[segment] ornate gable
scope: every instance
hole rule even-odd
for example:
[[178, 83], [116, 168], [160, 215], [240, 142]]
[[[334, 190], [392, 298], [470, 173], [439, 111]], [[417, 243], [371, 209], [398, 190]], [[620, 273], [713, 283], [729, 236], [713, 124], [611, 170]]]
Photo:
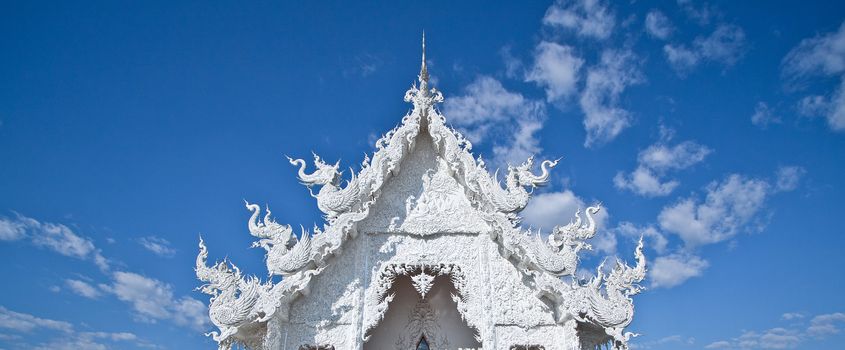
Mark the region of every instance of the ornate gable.
[[[599, 211], [599, 206], [586, 208], [586, 223], [578, 212], [573, 222], [555, 228], [546, 240], [520, 229], [518, 214], [528, 203], [532, 189], [547, 183], [550, 171], [559, 161], [544, 160], [536, 173], [533, 157], [518, 166], [508, 166], [503, 185], [486, 169], [483, 159], [473, 157], [471, 143], [447, 125], [435, 105], [443, 101], [442, 93], [429, 87], [423, 40], [423, 59], [418, 81], [406, 92], [405, 101], [413, 104], [413, 110], [403, 118], [401, 124], [378, 139], [372, 158], [366, 156], [357, 175], [353, 172], [343, 186], [339, 164], [328, 164], [315, 154], [312, 169], [303, 159], [288, 159], [298, 170], [298, 178], [311, 192], [327, 222], [321, 230], [315, 227], [313, 235], [305, 230], [297, 237], [290, 226], [276, 223], [267, 209], [261, 220], [261, 209], [257, 205], [245, 203], [252, 214], [248, 222], [249, 232], [258, 239], [252, 246], [265, 249], [268, 274], [284, 277], [277, 283], [242, 276], [237, 267], [223, 260], [210, 267], [206, 264], [207, 251], [202, 239], [196, 266], [197, 278], [207, 283], [200, 290], [210, 296], [210, 318], [220, 331], [208, 333], [225, 349], [238, 342], [259, 349], [267, 321], [274, 317], [286, 319], [290, 303], [307, 292], [312, 279], [323, 271], [342, 250], [345, 243], [360, 234], [403, 234], [421, 237], [443, 234], [486, 235], [498, 245], [502, 257], [510, 259], [528, 280], [536, 295], [553, 302], [557, 322], [576, 321], [600, 331], [595, 342], [611, 342], [618, 348], [626, 348], [630, 333], [622, 333], [633, 317], [633, 303], [630, 296], [639, 293], [638, 283], [644, 278], [645, 263], [641, 243], [637, 250], [638, 265], [632, 268], [620, 261], [606, 277], [601, 271], [589, 284], [565, 283], [559, 276], [573, 275], [577, 267], [579, 250], [591, 248], [585, 241], [593, 237], [596, 231], [593, 215]], [[363, 317], [372, 320], [362, 335], [382, 317], [372, 313]], [[377, 295], [376, 303], [383, 303], [381, 315], [389, 302]], [[479, 315], [467, 315], [465, 309], [461, 315], [468, 319], [477, 319]]]

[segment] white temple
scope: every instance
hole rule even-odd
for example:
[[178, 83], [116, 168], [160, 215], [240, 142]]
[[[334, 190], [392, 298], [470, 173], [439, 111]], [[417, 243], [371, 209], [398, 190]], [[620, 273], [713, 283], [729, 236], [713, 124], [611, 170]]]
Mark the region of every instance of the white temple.
[[282, 276], [279, 282], [243, 275], [235, 265], [224, 261], [207, 266], [207, 249], [201, 238], [196, 263], [196, 276], [205, 283], [199, 290], [210, 295], [209, 316], [219, 331], [209, 333], [222, 349], [232, 348], [309, 350], [412, 349], [626, 349], [631, 333], [625, 331], [635, 313], [631, 296], [638, 293], [646, 271], [641, 239], [636, 251], [637, 266], [631, 267], [619, 260], [609, 273], [599, 267], [593, 280], [581, 281], [574, 277], [581, 250], [592, 249], [586, 241], [594, 236], [596, 227], [593, 217], [599, 210], [598, 206], [586, 208], [584, 223], [580, 213], [574, 213], [574, 221], [567, 217], [545, 238], [520, 227], [520, 211], [526, 207], [533, 189], [546, 183], [557, 161], [544, 160], [536, 170], [532, 158], [518, 166], [509, 166], [503, 185], [486, 169], [483, 160], [472, 155], [470, 142], [448, 125], [436, 105], [444, 100], [441, 93], [429, 85], [423, 40], [423, 57], [418, 88], [415, 83], [405, 94], [405, 101], [413, 103], [413, 110], [402, 118], [401, 124], [376, 141], [374, 156], [365, 158], [343, 187], [338, 164], [326, 164], [315, 154], [313, 171], [300, 159], [289, 159], [298, 169], [299, 180], [311, 191], [327, 221], [322, 228], [296, 236], [289, 225], [275, 223], [268, 208], [263, 215], [260, 206], [247, 203], [249, 233], [258, 239], [252, 246], [264, 248], [269, 276]]

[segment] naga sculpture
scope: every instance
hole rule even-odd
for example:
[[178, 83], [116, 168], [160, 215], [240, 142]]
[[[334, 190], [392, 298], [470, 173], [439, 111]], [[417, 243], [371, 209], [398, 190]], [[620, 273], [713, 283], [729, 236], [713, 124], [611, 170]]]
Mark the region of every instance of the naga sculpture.
[[[339, 214], [348, 212], [359, 197], [360, 189], [356, 175], [352, 171], [352, 178], [347, 183], [346, 187], [340, 189], [340, 181], [342, 172], [338, 170], [339, 166], [339, 162], [332, 165], [324, 163], [318, 155], [314, 154], [314, 162], [316, 169], [312, 174], [305, 173], [306, 163], [303, 159], [293, 159], [288, 157], [289, 162], [295, 166], [299, 166], [298, 177], [301, 182], [308, 187], [311, 196], [317, 199], [318, 208], [326, 215], [329, 222], [333, 222]], [[316, 185], [322, 186], [316, 196], [311, 188]]]
[[246, 208], [253, 212], [248, 224], [250, 234], [260, 239], [252, 244], [252, 248], [261, 247], [267, 252], [266, 263], [269, 275], [289, 275], [298, 271], [307, 265], [311, 258], [312, 249], [310, 235], [304, 229], [300, 238], [290, 249], [288, 244], [296, 239], [290, 226], [276, 223], [271, 217], [271, 212], [268, 207], [263, 222], [259, 221], [260, 206], [246, 202]]
[[534, 262], [545, 271], [557, 275], [570, 275], [576, 271], [578, 260], [578, 254], [581, 249], [591, 250], [591, 246], [584, 241], [591, 238], [596, 234], [596, 223], [593, 216], [600, 210], [600, 206], [587, 207], [586, 214], [588, 224], [582, 225], [580, 210], [575, 214], [575, 221], [563, 226], [555, 227], [545, 243], [538, 234], [534, 240], [528, 244], [529, 254]]
[[208, 267], [206, 263], [208, 252], [203, 240], [200, 237], [199, 246], [199, 253], [196, 259], [195, 271], [198, 278], [206, 283], [196, 289], [203, 293], [211, 296], [209, 304], [209, 316], [212, 323], [220, 329], [219, 333], [215, 331], [206, 334], [219, 343], [220, 349], [228, 349], [233, 341], [230, 337], [238, 332], [239, 327], [247, 325], [257, 317], [254, 313], [255, 306], [262, 294], [267, 292], [268, 286], [261, 283], [257, 278], [250, 276], [243, 278], [239, 269], [234, 264], [230, 264], [225, 260]]
[[[637, 265], [633, 268], [617, 258], [616, 264], [606, 277], [602, 271], [603, 263], [597, 268], [597, 276], [592, 279], [589, 284], [590, 296], [590, 315], [604, 328], [606, 333], [613, 338], [614, 345], [617, 349], [628, 350], [627, 344], [630, 337], [639, 335], [628, 331], [623, 334], [624, 328], [630, 324], [633, 318], [634, 308], [632, 296], [640, 293], [643, 288], [637, 284], [645, 278], [646, 268], [646, 263], [643, 251], [643, 241], [641, 237], [637, 246], [635, 253]], [[604, 296], [601, 291], [602, 282], [604, 286]]]
[[533, 156], [519, 166], [509, 166], [504, 189], [497, 185], [491, 186], [491, 190], [487, 195], [497, 211], [505, 213], [515, 213], [524, 209], [528, 202], [531, 193], [526, 190], [525, 187], [535, 188], [546, 184], [550, 176], [549, 169], [557, 165], [558, 161], [544, 160], [541, 165], [541, 175], [534, 175], [531, 171], [533, 164]]

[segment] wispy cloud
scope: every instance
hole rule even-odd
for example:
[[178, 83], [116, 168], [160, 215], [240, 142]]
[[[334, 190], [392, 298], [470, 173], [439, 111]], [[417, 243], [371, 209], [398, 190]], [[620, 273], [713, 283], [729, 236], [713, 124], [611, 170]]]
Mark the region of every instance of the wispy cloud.
[[164, 238], [153, 236], [148, 236], [140, 239], [138, 241], [144, 248], [153, 253], [159, 256], [164, 257], [171, 257], [175, 255], [176, 251], [171, 246], [170, 242]]
[[700, 25], [705, 25], [709, 24], [712, 18], [717, 16], [718, 12], [714, 7], [706, 3], [700, 2], [696, 5], [692, 0], [677, 0], [677, 3], [682, 10], [688, 17], [696, 22]]
[[640, 349], [650, 349], [656, 346], [664, 346], [668, 344], [678, 344], [691, 345], [695, 343], [695, 338], [691, 337], [686, 337], [682, 335], [676, 335], [667, 336], [656, 340], [642, 342], [638, 342], [635, 340], [630, 344], [630, 348], [635, 350]]
[[795, 166], [783, 166], [778, 169], [776, 175], [775, 190], [780, 191], [791, 191], [797, 188], [801, 180], [806, 173], [806, 171], [803, 167]]
[[41, 329], [55, 330], [65, 332], [71, 332], [73, 326], [67, 322], [48, 319], [37, 317], [29, 314], [12, 311], [0, 305], [0, 328], [26, 333]]
[[201, 331], [208, 323], [206, 306], [198, 300], [187, 296], [178, 298], [174, 295], [172, 287], [167, 283], [135, 273], [118, 271], [114, 273], [112, 283], [107, 285], [103, 284], [99, 285], [100, 289], [115, 295], [118, 299], [131, 305], [136, 314], [137, 318], [141, 321], [154, 323], [160, 320], [169, 320], [178, 325], [190, 327]]
[[646, 33], [655, 38], [663, 40], [667, 39], [672, 33], [674, 29], [669, 19], [659, 10], [653, 9], [647, 13], [644, 23]]
[[716, 62], [728, 67], [733, 65], [744, 55], [746, 43], [746, 36], [744, 31], [741, 27], [731, 24], [720, 24], [709, 36], [697, 36], [690, 45], [678, 44], [664, 44], [664, 55], [672, 67], [679, 75], [684, 76], [702, 62]]
[[713, 150], [692, 141], [686, 141], [673, 145], [668, 144], [669, 139], [664, 138], [658, 142], [639, 152], [637, 168], [629, 174], [618, 172], [613, 180], [615, 187], [621, 189], [628, 190], [640, 195], [648, 197], [665, 196], [671, 193], [681, 182], [676, 179], [664, 179], [669, 172], [685, 169], [703, 161]]
[[558, 27], [573, 31], [579, 36], [583, 37], [603, 40], [608, 38], [612, 34], [615, 24], [614, 14], [602, 0], [575, 0], [573, 1], [560, 1], [549, 7], [543, 19], [543, 24], [553, 27]]
[[0, 217], [0, 240], [11, 241], [25, 240], [38, 247], [48, 249], [62, 255], [84, 260], [91, 260], [102, 270], [108, 270], [109, 266], [107, 260], [101, 253], [90, 238], [84, 237], [76, 233], [70, 228], [62, 224], [43, 222], [16, 213], [16, 217]]
[[84, 281], [72, 279], [66, 279], [65, 284], [70, 290], [79, 295], [91, 299], [95, 299], [101, 296], [102, 293], [94, 286]]
[[[699, 255], [700, 247], [730, 240], [740, 233], [762, 230], [765, 225], [765, 219], [761, 215], [769, 198], [776, 193], [793, 190], [797, 187], [804, 172], [803, 168], [794, 166], [780, 167], [772, 180], [752, 178], [737, 174], [728, 175], [724, 180], [712, 182], [704, 188], [704, 199], [694, 195], [681, 199], [664, 207], [657, 218], [658, 227], [649, 226], [641, 227], [629, 223], [627, 227], [618, 228], [615, 232], [623, 234], [637, 233], [648, 238], [649, 245], [659, 254], [651, 265], [649, 276], [652, 288], [671, 288], [682, 284], [691, 278], [701, 276], [710, 265], [708, 261]], [[671, 249], [667, 248], [667, 235], [676, 235], [680, 240], [681, 245]]]
[[74, 350], [78, 349], [95, 350], [103, 350], [119, 348], [109, 343], [122, 342], [133, 342], [138, 346], [152, 348], [156, 346], [139, 339], [134, 333], [124, 332], [77, 332], [68, 337], [56, 337], [48, 342], [36, 345], [31, 349], [38, 350]]
[[[557, 225], [567, 224], [573, 216], [578, 210], [584, 210], [588, 205], [585, 201], [570, 190], [566, 190], [558, 192], [549, 192], [543, 193], [533, 196], [527, 207], [521, 213], [524, 225], [548, 230]], [[606, 210], [602, 210], [596, 215], [598, 227], [605, 227], [608, 215]]]
[[771, 190], [771, 186], [765, 180], [750, 178], [734, 173], [721, 182], [713, 182], [707, 186], [705, 199], [701, 201], [693, 197], [683, 199], [672, 205], [664, 208], [657, 217], [662, 229], [678, 235], [688, 247], [696, 247], [702, 245], [716, 243], [733, 238], [736, 234], [745, 229], [759, 211], [763, 208], [765, 201]]
[[587, 135], [584, 143], [585, 147], [597, 146], [613, 140], [625, 129], [631, 125], [632, 119], [630, 112], [619, 106], [619, 97], [627, 87], [644, 82], [644, 78], [639, 69], [639, 61], [631, 50], [613, 50], [609, 49], [602, 52], [600, 62], [588, 69], [585, 86], [580, 97], [579, 103], [584, 115], [584, 124]]
[[[38, 350], [55, 349], [61, 350], [68, 349], [82, 349], [103, 350], [117, 347], [108, 343], [121, 342], [132, 342], [139, 346], [146, 347], [155, 347], [148, 342], [141, 339], [133, 333], [127, 332], [104, 332], [78, 331], [70, 322], [42, 318], [29, 314], [12, 311], [0, 305], [0, 328], [9, 330], [19, 333], [5, 337], [13, 339], [25, 348]], [[35, 344], [23, 344], [24, 337], [20, 333], [34, 333], [38, 331], [38, 340], [48, 339], [46, 342]], [[59, 334], [44, 333], [50, 331], [59, 332]]]
[[765, 129], [771, 124], [776, 124], [781, 123], [781, 118], [774, 112], [773, 108], [769, 107], [767, 103], [763, 102], [758, 102], [755, 108], [754, 112], [751, 117], [752, 124], [761, 128]]
[[453, 123], [474, 143], [486, 142], [493, 137], [496, 141], [492, 141], [494, 154], [493, 165], [501, 167], [509, 163], [516, 164], [523, 162], [530, 156], [537, 154], [542, 150], [536, 135], [543, 125], [546, 117], [545, 106], [542, 101], [529, 99], [518, 93], [506, 90], [500, 81], [488, 76], [480, 76], [464, 89], [464, 95], [451, 98], [446, 101], [444, 112], [449, 121]]
[[781, 318], [782, 320], [786, 320], [801, 319], [805, 317], [806, 316], [802, 313], [794, 312], [790, 312], [782, 314]]
[[804, 320], [804, 315], [796, 313], [785, 313], [781, 319], [792, 322], [790, 326], [776, 327], [761, 331], [743, 331], [741, 335], [734, 338], [712, 342], [704, 348], [711, 349], [796, 349], [809, 342], [826, 338], [832, 335], [838, 334], [845, 330], [845, 313], [835, 312], [837, 313], [815, 315], [808, 324]]
[[677, 286], [694, 277], [702, 275], [705, 269], [709, 266], [709, 262], [698, 256], [685, 253], [677, 253], [665, 256], [658, 256], [651, 265], [649, 275], [652, 288], [669, 288]]
[[378, 55], [367, 53], [360, 53], [362, 54], [355, 55], [344, 64], [344, 69], [342, 73], [345, 77], [358, 77], [365, 78], [377, 72], [384, 64], [384, 60]]
[[577, 90], [577, 84], [580, 78], [580, 72], [584, 62], [583, 58], [578, 57], [571, 46], [563, 45], [553, 42], [543, 41], [537, 45], [534, 55], [534, 63], [531, 69], [527, 73], [525, 78], [527, 82], [532, 82], [545, 89], [548, 102], [559, 102], [574, 94]]
[[782, 73], [789, 84], [794, 84], [815, 76], [834, 77], [839, 79], [840, 83], [836, 90], [826, 95], [809, 95], [802, 98], [797, 107], [800, 113], [810, 116], [821, 116], [825, 118], [830, 129], [837, 131], [845, 131], [845, 43], [845, 22], [843, 22], [837, 31], [803, 40], [785, 56], [782, 62]]

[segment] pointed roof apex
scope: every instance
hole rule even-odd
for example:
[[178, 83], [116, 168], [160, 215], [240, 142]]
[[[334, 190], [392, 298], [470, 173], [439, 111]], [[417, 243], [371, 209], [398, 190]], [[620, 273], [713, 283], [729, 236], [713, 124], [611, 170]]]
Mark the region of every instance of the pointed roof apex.
[[413, 83], [410, 89], [406, 92], [404, 100], [407, 102], [412, 102], [417, 110], [418, 106], [423, 112], [421, 113], [425, 114], [429, 107], [433, 106], [433, 104], [443, 102], [443, 97], [441, 93], [435, 89], [429, 87], [429, 76], [426, 59], [425, 50], [425, 34], [423, 31], [422, 38], [422, 51], [421, 66], [419, 76], [418, 75], [419, 86], [415, 83]]
[[425, 34], [423, 30], [422, 37], [422, 53], [421, 68], [419, 78], [420, 83], [424, 83], [427, 85], [429, 78], [429, 77], [426, 64], [425, 51]]

